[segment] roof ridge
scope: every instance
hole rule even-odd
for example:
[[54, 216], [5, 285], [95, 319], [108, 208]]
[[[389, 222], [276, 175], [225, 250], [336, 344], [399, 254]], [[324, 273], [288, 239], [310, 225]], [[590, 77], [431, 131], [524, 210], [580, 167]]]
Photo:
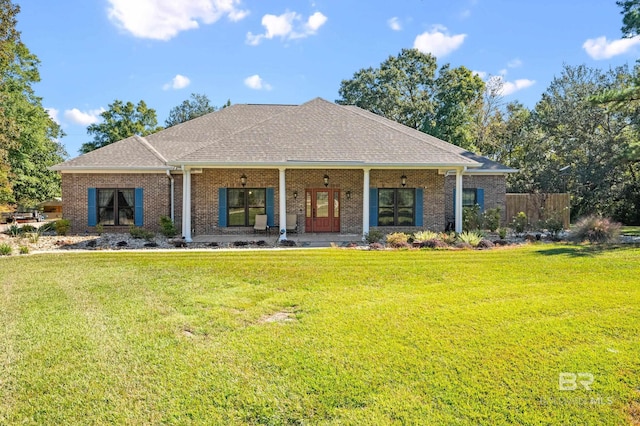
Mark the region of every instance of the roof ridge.
[[143, 137], [138, 135], [134, 135], [135, 140], [142, 144], [145, 147], [155, 156], [164, 163], [166, 164], [167, 163], [167, 159], [156, 149]]
[[[171, 161], [173, 162], [179, 162], [183, 158], [187, 156], [192, 155], [204, 149], [214, 143], [219, 141], [230, 137], [238, 133], [248, 130], [268, 121], [289, 111], [284, 110], [279, 113], [274, 114], [263, 120], [259, 121], [247, 126], [234, 131], [226, 135], [216, 138], [192, 151], [188, 152], [181, 156]], [[300, 105], [290, 105], [292, 109], [296, 109], [300, 107]], [[284, 104], [280, 106], [285, 106]]]
[[[414, 139], [429, 143], [436, 149], [465, 158], [462, 154], [468, 151], [460, 147], [449, 142], [444, 141], [428, 134], [385, 118], [369, 111], [363, 109], [354, 105], [344, 105], [334, 104], [340, 107], [359, 116], [383, 125], [389, 128], [404, 134]], [[427, 137], [426, 141], [423, 137], [419, 137], [411, 132], [406, 131], [403, 127], [419, 133]], [[449, 145], [455, 149], [451, 151], [446, 150], [444, 146], [439, 146], [443, 143]], [[376, 120], [368, 116], [368, 115], [372, 114], [381, 119], [382, 120]], [[435, 143], [428, 139], [435, 138]], [[400, 126], [397, 127], [391, 124], [396, 124]], [[479, 164], [476, 160], [471, 160]]]

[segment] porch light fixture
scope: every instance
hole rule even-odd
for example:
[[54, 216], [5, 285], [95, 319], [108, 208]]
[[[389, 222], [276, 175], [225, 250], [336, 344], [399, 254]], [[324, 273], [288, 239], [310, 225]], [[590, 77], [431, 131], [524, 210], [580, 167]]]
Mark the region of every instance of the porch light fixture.
[[241, 183], [242, 187], [245, 187], [247, 182], [247, 176], [243, 173], [240, 178]]
[[351, 198], [351, 191], [346, 191], [346, 197], [349, 201]]
[[326, 173], [323, 177], [324, 185], [326, 187], [328, 186], [329, 182], [329, 177]]
[[297, 199], [298, 193], [299, 192], [295, 191], [293, 193], [293, 198], [296, 199]]
[[407, 180], [407, 176], [403, 174], [401, 177], [401, 186], [404, 187], [406, 186]]

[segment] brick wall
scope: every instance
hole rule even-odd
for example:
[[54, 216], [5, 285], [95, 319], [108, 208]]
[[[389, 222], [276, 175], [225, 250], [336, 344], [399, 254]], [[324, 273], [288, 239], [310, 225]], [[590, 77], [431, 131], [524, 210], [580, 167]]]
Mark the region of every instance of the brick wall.
[[[158, 232], [160, 216], [170, 214], [170, 182], [166, 174], [100, 174], [62, 173], [63, 217], [71, 221], [71, 233], [95, 232], [94, 228], [88, 226], [88, 188], [143, 188], [144, 222], [144, 228]], [[109, 226], [107, 230], [111, 232], [128, 232], [128, 226], [120, 227], [113, 227]]]
[[[501, 209], [502, 221], [503, 225], [506, 221], [506, 203], [505, 199], [506, 189], [506, 179], [504, 175], [495, 175], [490, 176], [463, 176], [463, 188], [484, 188], [484, 204], [485, 210], [498, 207]], [[445, 178], [445, 215], [448, 220], [453, 221], [454, 217], [453, 208], [453, 194], [455, 186], [455, 176], [449, 176]]]

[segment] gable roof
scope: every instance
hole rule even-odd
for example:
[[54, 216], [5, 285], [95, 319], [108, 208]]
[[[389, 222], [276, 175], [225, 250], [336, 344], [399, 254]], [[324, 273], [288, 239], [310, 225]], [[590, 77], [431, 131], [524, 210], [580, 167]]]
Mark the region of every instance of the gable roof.
[[354, 106], [343, 106], [317, 98], [301, 105], [234, 105], [161, 131], [143, 138], [134, 136], [72, 159], [53, 167], [54, 170], [73, 171], [96, 169], [169, 169], [182, 166], [203, 167], [298, 167], [427, 167], [432, 168], [465, 167], [504, 172], [513, 170], [439, 139]]

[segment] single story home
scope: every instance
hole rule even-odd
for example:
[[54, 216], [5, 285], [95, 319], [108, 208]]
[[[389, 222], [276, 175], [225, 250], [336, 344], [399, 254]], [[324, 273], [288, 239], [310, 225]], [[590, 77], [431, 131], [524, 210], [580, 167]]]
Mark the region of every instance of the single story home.
[[477, 204], [483, 209], [501, 207], [504, 215], [505, 176], [514, 170], [439, 139], [354, 106], [344, 106], [317, 98], [300, 105], [265, 105], [237, 104], [144, 137], [133, 136], [51, 167], [62, 174], [63, 216], [70, 220], [73, 233], [93, 231], [97, 223], [115, 231], [126, 231], [132, 225], [158, 230], [161, 216], [171, 217], [186, 240], [190, 242], [193, 236], [252, 232], [256, 215], [267, 215], [268, 225], [281, 233], [281, 239], [287, 239], [286, 215], [295, 215], [299, 233], [321, 233], [366, 234], [373, 228], [388, 232], [428, 229], [442, 231], [449, 225], [461, 232], [463, 206]]

